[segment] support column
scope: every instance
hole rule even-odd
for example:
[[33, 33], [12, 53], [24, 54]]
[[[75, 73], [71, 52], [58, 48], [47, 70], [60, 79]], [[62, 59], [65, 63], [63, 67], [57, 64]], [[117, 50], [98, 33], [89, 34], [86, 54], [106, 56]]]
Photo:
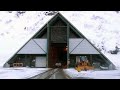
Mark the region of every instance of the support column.
[[46, 54], [47, 58], [46, 56], [47, 62], [47, 66], [46, 66], [48, 69], [49, 65], [49, 46], [50, 34], [50, 28], [48, 22], [47, 24], [47, 56]]
[[24, 62], [25, 67], [29, 64], [27, 63], [28, 61], [28, 56], [26, 54], [25, 56], [25, 64]]
[[67, 22], [67, 68], [69, 68], [70, 59], [69, 56], [69, 30], [70, 32], [69, 28], [69, 24]]
[[92, 55], [90, 55], [90, 63], [92, 66]]

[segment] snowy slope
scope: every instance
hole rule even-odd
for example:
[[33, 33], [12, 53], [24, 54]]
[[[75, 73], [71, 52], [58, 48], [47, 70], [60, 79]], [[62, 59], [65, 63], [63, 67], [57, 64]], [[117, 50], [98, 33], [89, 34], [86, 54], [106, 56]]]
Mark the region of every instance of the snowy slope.
[[120, 40], [119, 42], [120, 34], [120, 27], [119, 29], [120, 23], [120, 14], [112, 11], [80, 11], [82, 12], [78, 11], [79, 12], [75, 11], [69, 12], [62, 11], [61, 13], [81, 32], [94, 44], [99, 48], [102, 49], [102, 45], [103, 47], [106, 51], [113, 50], [115, 49], [115, 46], [119, 46], [120, 48]]
[[[119, 42], [120, 34], [120, 30], [119, 26], [120, 22], [120, 14], [115, 12], [115, 11], [74, 11], [60, 11], [60, 13], [66, 17], [76, 28], [80, 30], [80, 32], [84, 34], [95, 46], [102, 50], [102, 51], [105, 55], [109, 50], [114, 50], [116, 45], [119, 47], [120, 47], [120, 40]], [[11, 13], [10, 13], [6, 11], [2, 11], [1, 13], [0, 11], [0, 45], [0, 66], [4, 66], [3, 65], [19, 48], [32, 36], [51, 18], [54, 16], [52, 15], [45, 15], [45, 11], [27, 11], [23, 14], [21, 15], [17, 15], [15, 11]], [[114, 57], [114, 55], [107, 55], [108, 58]], [[116, 58], [117, 60], [112, 62], [114, 62], [116, 65], [116, 61], [120, 58]], [[118, 57], [120, 55], [116, 55], [115, 57], [117, 56]], [[111, 60], [113, 60], [112, 58]], [[118, 64], [117, 65], [118, 67]]]

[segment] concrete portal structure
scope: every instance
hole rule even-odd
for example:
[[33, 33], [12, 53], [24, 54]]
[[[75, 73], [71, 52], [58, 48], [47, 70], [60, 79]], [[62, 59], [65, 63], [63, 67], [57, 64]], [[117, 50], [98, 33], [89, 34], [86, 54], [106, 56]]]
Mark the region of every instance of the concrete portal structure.
[[[64, 16], [59, 13], [58, 13], [46, 24], [24, 45], [16, 52], [16, 54], [6, 63], [10, 65], [10, 67], [20, 67], [18, 66], [27, 67], [25, 66], [32, 67], [43, 67], [47, 68], [47, 67], [51, 68], [55, 68], [56, 67], [55, 64], [60, 62], [63, 68], [75, 67], [75, 63], [80, 60], [88, 59], [91, 64], [92, 65], [96, 63], [96, 65], [98, 65], [108, 67], [112, 65], [112, 68], [110, 69], [114, 69], [115, 68], [111, 61], [102, 54], [81, 32], [78, 32], [81, 30], [77, 30]], [[6, 67], [6, 64], [3, 66]]]

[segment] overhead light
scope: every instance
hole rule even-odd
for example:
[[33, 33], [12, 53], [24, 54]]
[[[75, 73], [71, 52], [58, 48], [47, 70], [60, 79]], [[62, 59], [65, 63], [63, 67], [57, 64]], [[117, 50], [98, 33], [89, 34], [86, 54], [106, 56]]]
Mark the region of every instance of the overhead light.
[[66, 52], [68, 50], [68, 46], [66, 46], [65, 49]]

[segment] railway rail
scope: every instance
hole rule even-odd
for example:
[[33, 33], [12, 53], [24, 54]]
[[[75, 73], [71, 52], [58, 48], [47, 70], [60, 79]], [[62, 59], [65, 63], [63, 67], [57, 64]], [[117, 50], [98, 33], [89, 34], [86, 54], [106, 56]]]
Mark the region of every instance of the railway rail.
[[71, 79], [71, 77], [70, 77], [66, 74], [65, 74], [63, 70], [59, 68], [55, 68], [57, 69], [51, 69], [42, 73], [39, 74], [32, 77], [26, 79]]

